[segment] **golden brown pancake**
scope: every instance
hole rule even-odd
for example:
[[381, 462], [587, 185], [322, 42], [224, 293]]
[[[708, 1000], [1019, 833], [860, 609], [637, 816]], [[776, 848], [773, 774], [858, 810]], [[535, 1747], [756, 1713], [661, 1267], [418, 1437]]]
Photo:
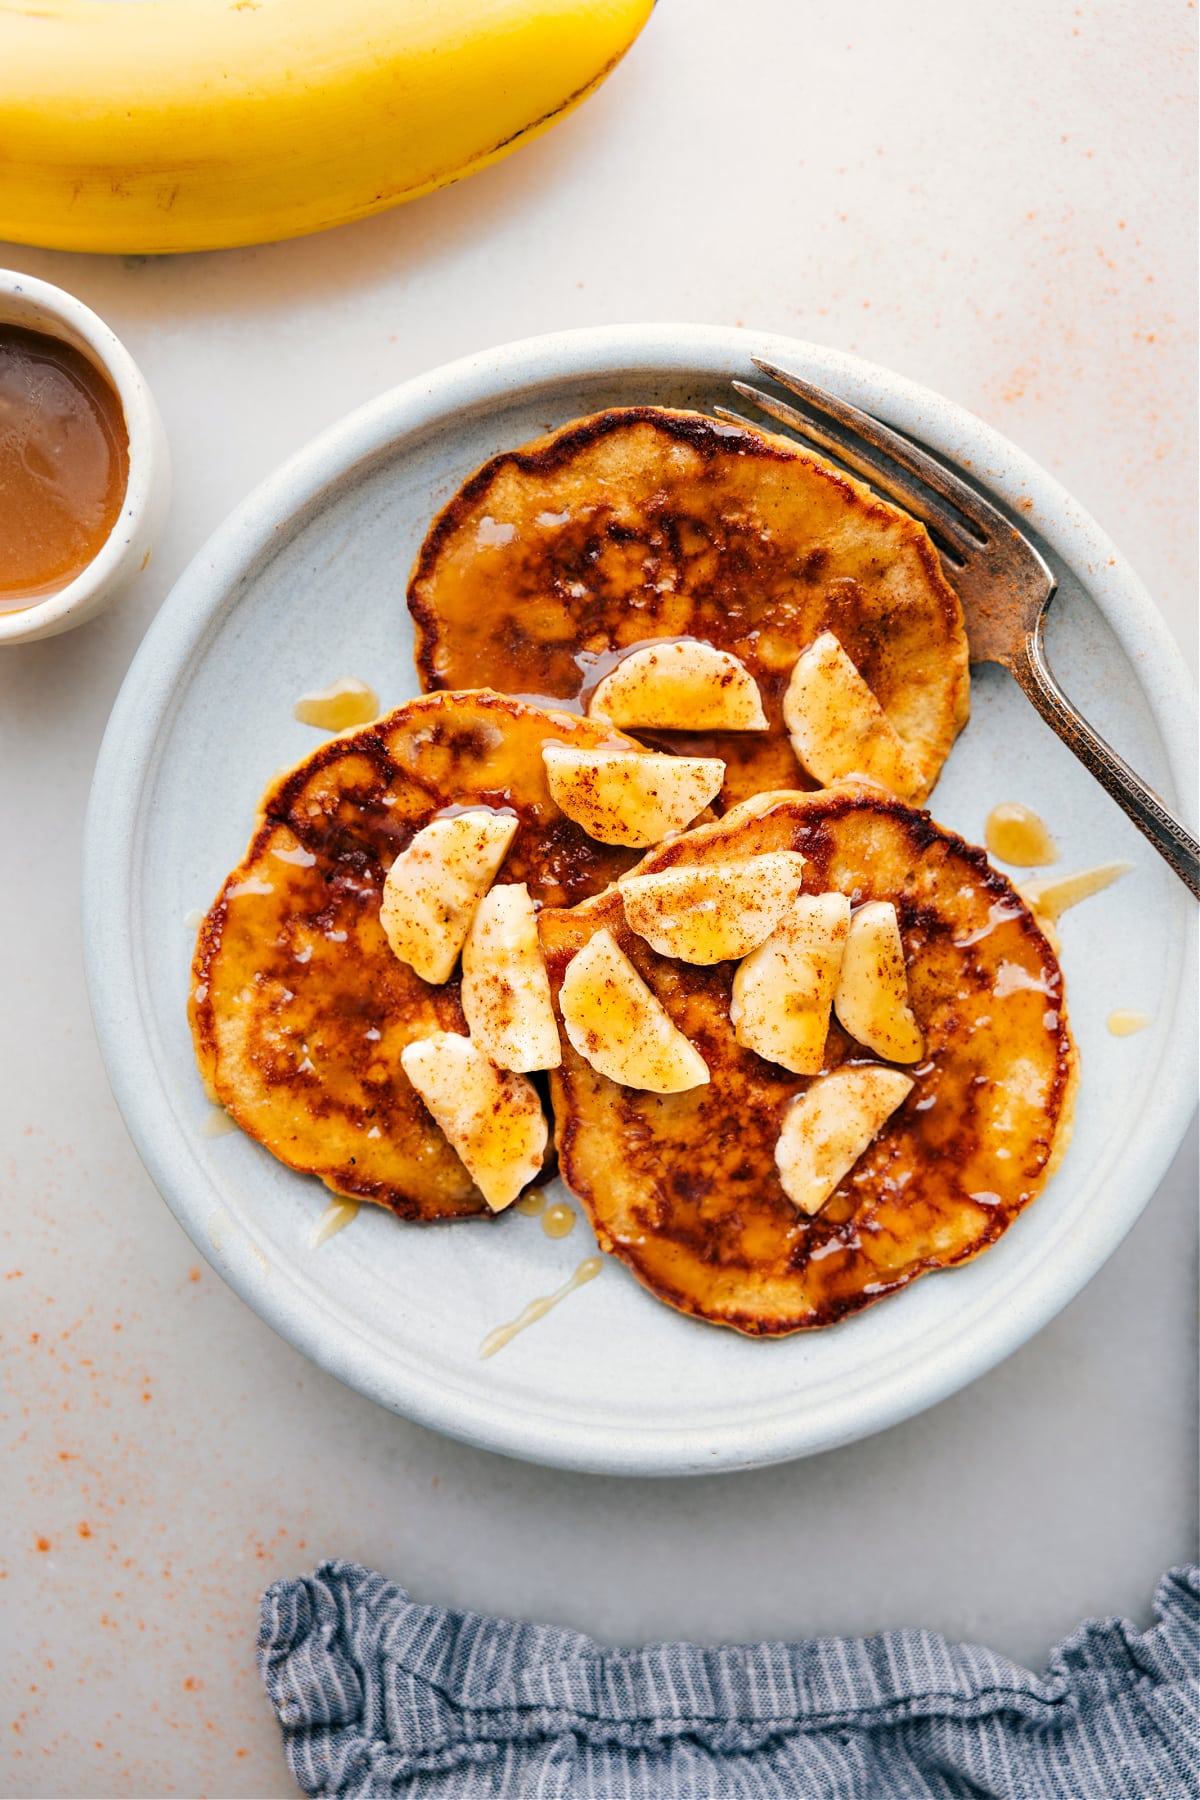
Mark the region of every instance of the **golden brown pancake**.
[[317, 1175], [337, 1194], [378, 1203], [411, 1220], [487, 1213], [482, 1197], [403, 1073], [399, 1055], [408, 1043], [438, 1029], [466, 1034], [457, 973], [444, 987], [430, 987], [390, 952], [378, 918], [387, 868], [419, 829], [444, 809], [481, 805], [513, 810], [521, 821], [498, 880], [528, 883], [534, 901], [569, 904], [601, 891], [636, 860], [639, 852], [595, 843], [560, 812], [549, 795], [541, 753], [544, 742], [632, 747], [619, 732], [587, 720], [543, 713], [492, 692], [432, 695], [409, 703], [371, 725], [330, 739], [267, 790], [246, 856], [225, 882], [201, 926], [194, 961], [190, 1013], [199, 1067], [210, 1091], [245, 1130], [292, 1168]]
[[[562, 1067], [550, 1077], [561, 1174], [589, 1213], [602, 1248], [618, 1255], [655, 1295], [686, 1313], [754, 1335], [775, 1335], [830, 1324], [927, 1272], [966, 1261], [995, 1241], [1040, 1191], [1069, 1140], [1075, 1064], [1057, 959], [1029, 911], [984, 855], [916, 810], [860, 785], [764, 798], [650, 851], [643, 871], [786, 849], [806, 856], [805, 890], [895, 902], [909, 967], [910, 1003], [925, 1037], [924, 1061], [906, 1069], [914, 1089], [817, 1216], [808, 1219], [785, 1196], [773, 1158], [784, 1108], [811, 1083], [737, 1045], [728, 1017], [735, 963], [699, 967], [663, 958], [628, 929], [617, 889], [570, 910], [546, 910], [539, 923], [556, 998], [569, 960], [596, 930], [606, 926], [710, 1067], [711, 1084], [664, 1097], [625, 1088], [597, 1074], [564, 1038]], [[844, 1063], [878, 1062], [832, 1021], [825, 1051], [826, 1072]]]
[[793, 441], [687, 412], [643, 406], [599, 412], [485, 464], [437, 516], [419, 555], [408, 588], [421, 682], [426, 690], [487, 685], [548, 703], [580, 706], [622, 653], [654, 639], [697, 638], [740, 657], [760, 685], [769, 733], [637, 734], [663, 747], [726, 759], [725, 805], [768, 789], [814, 787], [795, 759], [782, 721], [782, 702], [793, 663], [823, 630], [835, 633], [923, 770], [927, 794], [968, 714], [968, 653], [961, 608], [923, 526]]

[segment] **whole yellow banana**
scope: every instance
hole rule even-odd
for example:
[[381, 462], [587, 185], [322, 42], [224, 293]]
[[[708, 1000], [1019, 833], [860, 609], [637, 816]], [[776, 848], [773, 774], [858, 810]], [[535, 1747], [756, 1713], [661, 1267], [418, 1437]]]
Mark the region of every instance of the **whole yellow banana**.
[[299, 235], [381, 211], [494, 162], [562, 117], [604, 79], [643, 26], [654, 0], [143, 0], [136, 5], [83, 0], [0, 0], [0, 238], [72, 250], [161, 253], [231, 246]]

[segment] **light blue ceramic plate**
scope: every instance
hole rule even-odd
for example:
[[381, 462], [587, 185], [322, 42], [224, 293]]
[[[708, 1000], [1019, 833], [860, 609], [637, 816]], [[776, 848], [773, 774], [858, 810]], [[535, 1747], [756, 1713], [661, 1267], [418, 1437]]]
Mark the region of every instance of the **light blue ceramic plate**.
[[[185, 1015], [193, 910], [206, 906], [246, 843], [258, 794], [273, 771], [315, 747], [316, 735], [292, 719], [294, 697], [347, 673], [370, 680], [389, 707], [416, 693], [404, 581], [432, 513], [485, 457], [596, 407], [646, 401], [710, 408], [757, 353], [800, 369], [964, 464], [1038, 536], [1061, 581], [1049, 636], [1053, 663], [1073, 699], [1139, 770], [1187, 809], [1195, 711], [1189, 681], [1165, 626], [1134, 575], [1089, 517], [1036, 465], [970, 414], [886, 371], [812, 345], [732, 329], [654, 326], [576, 332], [529, 340], [453, 364], [387, 394], [323, 435], [256, 491], [197, 556], [156, 619], [120, 693], [100, 754], [88, 823], [84, 919], [92, 1007], [115, 1094], [148, 1170], [199, 1249], [254, 1309], [291, 1343], [362, 1393], [429, 1426], [503, 1453], [578, 1469], [658, 1475], [740, 1468], [814, 1453], [895, 1423], [969, 1382], [1027, 1340], [1095, 1274], [1137, 1217], [1167, 1167], [1193, 1105], [1189, 896], [998, 670], [977, 672], [972, 717], [932, 798], [935, 816], [976, 842], [994, 802], [1021, 799], [1047, 818], [1067, 868], [1127, 857], [1136, 872], [1064, 919], [1064, 961], [1083, 1077], [1074, 1142], [1058, 1176], [998, 1245], [968, 1267], [928, 1279], [835, 1328], [774, 1343], [755, 1342], [681, 1318], [650, 1298], [617, 1263], [490, 1361], [476, 1355], [485, 1333], [558, 1285], [592, 1247], [585, 1227], [552, 1243], [534, 1219], [511, 1215], [494, 1228], [404, 1226], [372, 1208], [317, 1252], [307, 1242], [328, 1195], [239, 1134], [210, 1138]], [[1135, 1038], [1111, 1037], [1104, 1021], [1116, 1006], [1148, 1012], [1154, 1024]]]

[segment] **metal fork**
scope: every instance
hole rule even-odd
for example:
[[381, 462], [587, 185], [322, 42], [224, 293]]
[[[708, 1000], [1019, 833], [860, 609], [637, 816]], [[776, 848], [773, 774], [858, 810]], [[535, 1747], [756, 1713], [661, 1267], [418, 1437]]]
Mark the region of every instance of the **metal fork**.
[[[925, 524], [962, 603], [972, 662], [995, 662], [1009, 670], [1043, 718], [1118, 804], [1196, 896], [1200, 898], [1200, 846], [1159, 797], [1091, 727], [1059, 687], [1047, 663], [1043, 638], [1045, 617], [1056, 589], [1056, 578], [1037, 550], [1001, 512], [934, 458], [881, 422], [797, 375], [756, 357], [757, 369], [803, 402], [804, 412], [771, 393], [736, 379], [732, 384], [739, 394], [821, 450], [826, 450]], [[714, 410], [739, 425], [749, 423], [741, 415], [717, 406]]]

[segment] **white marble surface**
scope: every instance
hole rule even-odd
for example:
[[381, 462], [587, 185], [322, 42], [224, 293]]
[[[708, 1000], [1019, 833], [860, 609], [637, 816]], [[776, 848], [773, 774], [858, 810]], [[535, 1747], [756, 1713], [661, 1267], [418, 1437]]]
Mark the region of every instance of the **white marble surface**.
[[396, 213], [313, 240], [179, 260], [91, 259], [0, 245], [0, 261], [67, 286], [110, 320], [152, 380], [172, 442], [178, 487], [169, 526], [148, 574], [106, 617], [62, 639], [1, 653], [0, 1160], [4, 1360], [4, 1793], [24, 1795], [287, 1795], [293, 1792], [252, 1666], [256, 1595], [265, 1581], [333, 1554], [363, 1558], [424, 1598], [549, 1619], [625, 1643], [671, 1634], [713, 1639], [925, 1624], [1034, 1662], [1084, 1613], [1122, 1611], [1146, 1620], [1155, 1576], [1194, 1553], [1195, 1149], [1185, 1150], [1133, 1234], [1084, 1294], [1036, 1340], [973, 1388], [888, 1434], [813, 1461], [739, 1477], [651, 1484], [575, 1477], [505, 1462], [435, 1438], [345, 1392], [277, 1340], [204, 1268], [142, 1172], [109, 1096], [84, 1001], [78, 930], [79, 836], [91, 767], [110, 703], [146, 623], [189, 556], [249, 486], [330, 420], [406, 375], [474, 348], [545, 329], [629, 319], [743, 321], [851, 348], [935, 386], [987, 417], [1042, 460], [1110, 530], [1152, 587], [1194, 666], [1191, 211], [1193, 14], [1171, 3], [1013, 1], [1004, 8], [780, 0], [664, 0], [627, 60], [586, 108], [502, 166]]

